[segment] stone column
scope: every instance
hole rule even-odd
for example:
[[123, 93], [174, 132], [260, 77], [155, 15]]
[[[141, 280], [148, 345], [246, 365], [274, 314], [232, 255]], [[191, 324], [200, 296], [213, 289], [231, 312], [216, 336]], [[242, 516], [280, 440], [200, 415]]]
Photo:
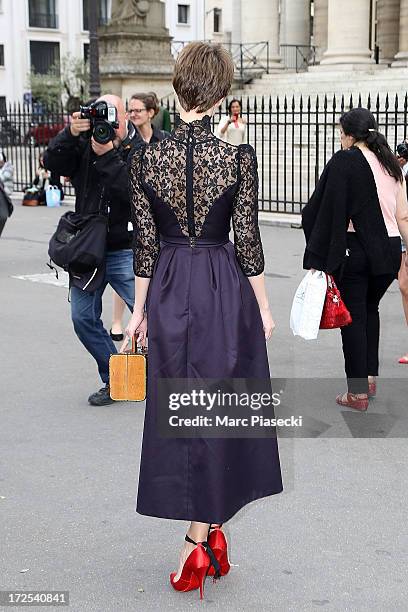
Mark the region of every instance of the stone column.
[[394, 67], [408, 67], [408, 0], [400, 0], [399, 30], [399, 48], [398, 52], [395, 56], [395, 60], [392, 65]]
[[[279, 39], [279, 33], [280, 29], [279, 18], [279, 0], [241, 0], [241, 39], [242, 43], [251, 43], [265, 41], [269, 41], [269, 55], [270, 67], [275, 68], [280, 68]], [[263, 53], [262, 59], [266, 59], [266, 53]]]
[[[373, 64], [372, 53], [368, 46], [369, 42], [370, 24], [370, 0], [329, 0], [328, 7], [328, 47], [320, 63], [322, 65], [341, 65], [350, 67], [350, 65]], [[408, 0], [404, 0], [408, 5]]]
[[390, 64], [398, 51], [400, 8], [400, 0], [377, 0], [377, 43], [380, 49], [380, 63]]
[[280, 40], [281, 44], [309, 46], [311, 37], [310, 26], [310, 0], [284, 0], [281, 5], [281, 29]]
[[316, 62], [320, 62], [324, 53], [327, 49], [328, 35], [328, 0], [314, 0], [314, 7], [313, 30], [313, 44], [316, 49]]

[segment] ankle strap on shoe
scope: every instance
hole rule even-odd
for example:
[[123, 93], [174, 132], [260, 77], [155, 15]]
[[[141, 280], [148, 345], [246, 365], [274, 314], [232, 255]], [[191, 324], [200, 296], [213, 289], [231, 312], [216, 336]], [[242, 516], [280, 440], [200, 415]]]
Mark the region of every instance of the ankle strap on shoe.
[[221, 568], [219, 563], [215, 556], [214, 552], [206, 540], [198, 543], [193, 540], [186, 534], [185, 541], [195, 545], [201, 544], [205, 549], [210, 559], [210, 565], [212, 565], [214, 569], [214, 575], [213, 580], [215, 581], [221, 577]]
[[214, 527], [213, 524], [209, 524], [208, 532], [207, 539], [210, 533], [210, 530], [216, 529], [220, 529], [221, 528], [223, 524], [222, 523], [220, 524], [214, 524]]

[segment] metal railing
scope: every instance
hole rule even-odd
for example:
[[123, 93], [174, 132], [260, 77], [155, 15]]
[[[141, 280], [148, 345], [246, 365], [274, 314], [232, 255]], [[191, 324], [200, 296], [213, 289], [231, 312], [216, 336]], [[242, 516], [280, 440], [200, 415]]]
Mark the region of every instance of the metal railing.
[[297, 72], [306, 71], [310, 65], [315, 65], [316, 61], [316, 47], [308, 45], [294, 45], [284, 44], [280, 46], [280, 54], [284, 68], [290, 70], [294, 70]]
[[[231, 54], [234, 62], [236, 77], [243, 84], [250, 82], [255, 78], [260, 78], [262, 74], [269, 73], [270, 66], [269, 45], [269, 41], [263, 41], [252, 43], [221, 43]], [[175, 57], [189, 41], [172, 41], [171, 46], [172, 52]], [[205, 42], [220, 42], [216, 41], [208, 40]]]
[[[359, 97], [321, 98], [285, 98], [259, 97], [242, 99], [242, 115], [247, 123], [247, 141], [255, 148], [258, 160], [259, 180], [259, 210], [272, 212], [299, 213], [308, 200], [326, 163], [340, 146], [338, 123], [341, 113], [356, 105], [370, 108], [378, 122], [380, 130], [386, 137], [392, 149], [396, 150], [396, 145], [407, 137], [408, 126], [408, 95], [400, 97], [369, 98], [363, 100]], [[0, 145], [7, 158], [13, 163], [15, 170], [15, 190], [20, 191], [32, 183], [38, 163], [39, 156], [53, 136], [68, 123], [69, 117], [60, 109], [50, 113], [12, 104], [0, 117]], [[174, 99], [162, 101], [170, 112], [173, 125], [178, 120]], [[213, 118], [213, 129], [227, 112], [228, 98]], [[73, 188], [68, 184], [65, 191], [73, 195]]]
[[[6, 112], [0, 113], [0, 146], [6, 157], [14, 165], [14, 192], [23, 191], [32, 185], [39, 165], [39, 158], [52, 138], [69, 123], [69, 116], [60, 107], [51, 111], [39, 110], [36, 106], [30, 107], [26, 105], [14, 104], [8, 106]], [[70, 195], [74, 195], [73, 187], [68, 182], [66, 192]]]
[[[247, 141], [254, 147], [257, 154], [259, 177], [259, 207], [261, 211], [298, 214], [309, 200], [324, 166], [336, 151], [340, 149], [339, 119], [342, 113], [356, 106], [364, 106], [372, 111], [379, 125], [379, 129], [386, 137], [391, 147], [395, 151], [397, 144], [407, 137], [408, 127], [408, 93], [402, 96], [368, 97], [363, 100], [361, 96], [321, 97], [316, 98], [287, 96], [283, 98], [257, 97], [241, 99], [242, 115], [247, 123]], [[214, 129], [221, 118], [227, 113], [228, 99], [212, 120]], [[177, 116], [174, 101], [168, 101], [167, 106], [173, 119]]]

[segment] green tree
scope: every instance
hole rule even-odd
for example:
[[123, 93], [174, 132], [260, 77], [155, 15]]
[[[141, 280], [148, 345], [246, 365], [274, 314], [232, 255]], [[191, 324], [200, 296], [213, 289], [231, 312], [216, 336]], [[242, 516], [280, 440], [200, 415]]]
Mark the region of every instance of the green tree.
[[45, 109], [50, 110], [63, 104], [64, 108], [69, 112], [77, 110], [80, 104], [86, 101], [89, 97], [89, 72], [88, 63], [84, 62], [82, 58], [74, 57], [69, 53], [62, 58], [61, 62], [56, 63], [50, 68], [46, 74], [41, 74], [32, 70], [29, 75], [29, 85], [32, 95], [33, 101], [43, 105]]
[[59, 70], [59, 66], [55, 65], [50, 68], [46, 74], [38, 73], [32, 70], [29, 75], [29, 86], [31, 91], [33, 102], [37, 102], [44, 106], [44, 109], [51, 109], [61, 105], [61, 98], [63, 91], [63, 87]]

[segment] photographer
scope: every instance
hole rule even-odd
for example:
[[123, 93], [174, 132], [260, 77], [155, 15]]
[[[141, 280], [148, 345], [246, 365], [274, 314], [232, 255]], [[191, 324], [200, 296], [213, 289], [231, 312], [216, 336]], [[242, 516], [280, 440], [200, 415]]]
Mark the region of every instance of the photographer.
[[71, 124], [57, 135], [50, 143], [44, 157], [44, 167], [59, 175], [69, 176], [76, 192], [75, 212], [81, 214], [98, 213], [107, 217], [106, 251], [104, 259], [104, 266], [86, 277], [80, 275], [82, 287], [75, 274], [70, 273], [71, 301], [71, 313], [75, 332], [82, 343], [96, 360], [100, 376], [105, 386], [88, 398], [90, 404], [100, 406], [112, 403], [109, 391], [109, 357], [116, 349], [101, 320], [103, 293], [108, 283], [121, 296], [131, 311], [134, 303], [134, 286], [133, 257], [131, 246], [130, 204], [128, 186], [127, 158], [135, 143], [135, 129], [131, 122], [127, 122], [124, 104], [118, 96], [106, 95], [81, 111], [73, 113]]

